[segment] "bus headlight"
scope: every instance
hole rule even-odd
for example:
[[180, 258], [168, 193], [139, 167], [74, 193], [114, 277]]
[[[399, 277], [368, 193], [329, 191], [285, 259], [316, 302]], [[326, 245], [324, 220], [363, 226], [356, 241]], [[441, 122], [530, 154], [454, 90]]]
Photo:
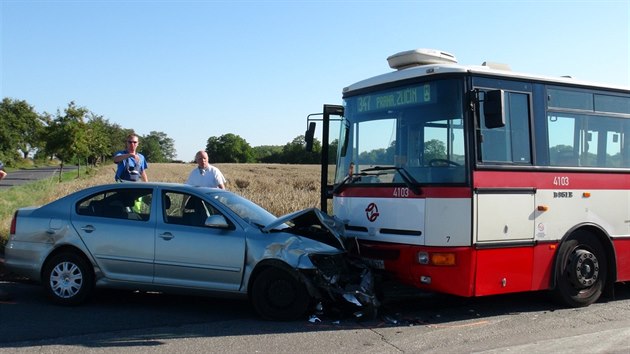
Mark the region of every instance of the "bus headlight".
[[429, 263], [429, 256], [427, 252], [418, 252], [417, 255], [417, 262], [420, 264], [425, 264], [425, 265]]

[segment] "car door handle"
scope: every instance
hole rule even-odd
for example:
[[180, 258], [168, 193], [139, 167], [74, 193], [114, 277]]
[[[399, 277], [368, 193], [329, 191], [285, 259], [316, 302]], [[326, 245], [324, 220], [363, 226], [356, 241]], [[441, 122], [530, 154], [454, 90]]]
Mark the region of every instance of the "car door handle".
[[95, 231], [95, 227], [92, 225], [88, 225], [81, 227], [81, 230], [85, 231], [86, 233], [90, 233], [94, 231]]
[[158, 236], [165, 240], [170, 240], [175, 236], [173, 235], [169, 232], [166, 232], [161, 234]]

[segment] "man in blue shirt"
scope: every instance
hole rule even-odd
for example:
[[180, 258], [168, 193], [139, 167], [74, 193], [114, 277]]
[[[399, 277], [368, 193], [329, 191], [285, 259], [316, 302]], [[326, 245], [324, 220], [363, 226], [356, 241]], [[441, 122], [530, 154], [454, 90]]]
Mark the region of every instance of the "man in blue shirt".
[[146, 172], [148, 165], [144, 156], [137, 152], [139, 137], [135, 134], [128, 134], [126, 141], [126, 149], [116, 152], [113, 159], [114, 163], [118, 165], [115, 177], [116, 181], [128, 181], [135, 182], [141, 180], [147, 183], [148, 179]]

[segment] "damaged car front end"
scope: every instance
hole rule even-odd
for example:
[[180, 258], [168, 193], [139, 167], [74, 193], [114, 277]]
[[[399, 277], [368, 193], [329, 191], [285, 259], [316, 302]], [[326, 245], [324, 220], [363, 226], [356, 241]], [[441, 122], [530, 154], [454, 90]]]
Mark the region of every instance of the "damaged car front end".
[[[279, 233], [295, 235], [295, 238], [289, 238], [281, 245], [272, 242], [266, 246], [263, 258], [259, 264], [265, 264], [264, 259], [280, 259], [295, 269], [295, 275], [307, 290], [310, 300], [306, 309], [318, 314], [334, 315], [349, 314], [358, 319], [373, 318], [377, 312], [380, 304], [375, 292], [375, 278], [371, 269], [361, 260], [348, 253], [347, 249], [353, 246], [352, 240], [344, 239], [344, 227], [340, 220], [330, 216], [315, 208], [309, 208], [281, 217], [261, 230], [269, 234]], [[278, 307], [271, 316], [264, 316], [264, 310], [256, 306], [256, 299], [251, 300], [263, 317], [278, 319]], [[254, 291], [256, 297], [261, 294]]]

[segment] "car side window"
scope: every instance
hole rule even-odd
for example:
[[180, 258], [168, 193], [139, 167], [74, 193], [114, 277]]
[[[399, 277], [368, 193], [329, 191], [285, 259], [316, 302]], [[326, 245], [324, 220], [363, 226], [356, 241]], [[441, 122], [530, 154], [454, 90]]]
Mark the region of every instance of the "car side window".
[[166, 191], [162, 193], [163, 216], [164, 223], [193, 226], [203, 227], [207, 218], [212, 215], [221, 214], [212, 205], [204, 201], [200, 198], [196, 196], [183, 193]]
[[152, 189], [140, 188], [142, 189], [120, 189], [110, 190], [96, 194], [83, 199], [77, 203], [76, 208], [77, 215], [89, 216], [130, 220], [143, 221], [149, 220], [151, 212]]

